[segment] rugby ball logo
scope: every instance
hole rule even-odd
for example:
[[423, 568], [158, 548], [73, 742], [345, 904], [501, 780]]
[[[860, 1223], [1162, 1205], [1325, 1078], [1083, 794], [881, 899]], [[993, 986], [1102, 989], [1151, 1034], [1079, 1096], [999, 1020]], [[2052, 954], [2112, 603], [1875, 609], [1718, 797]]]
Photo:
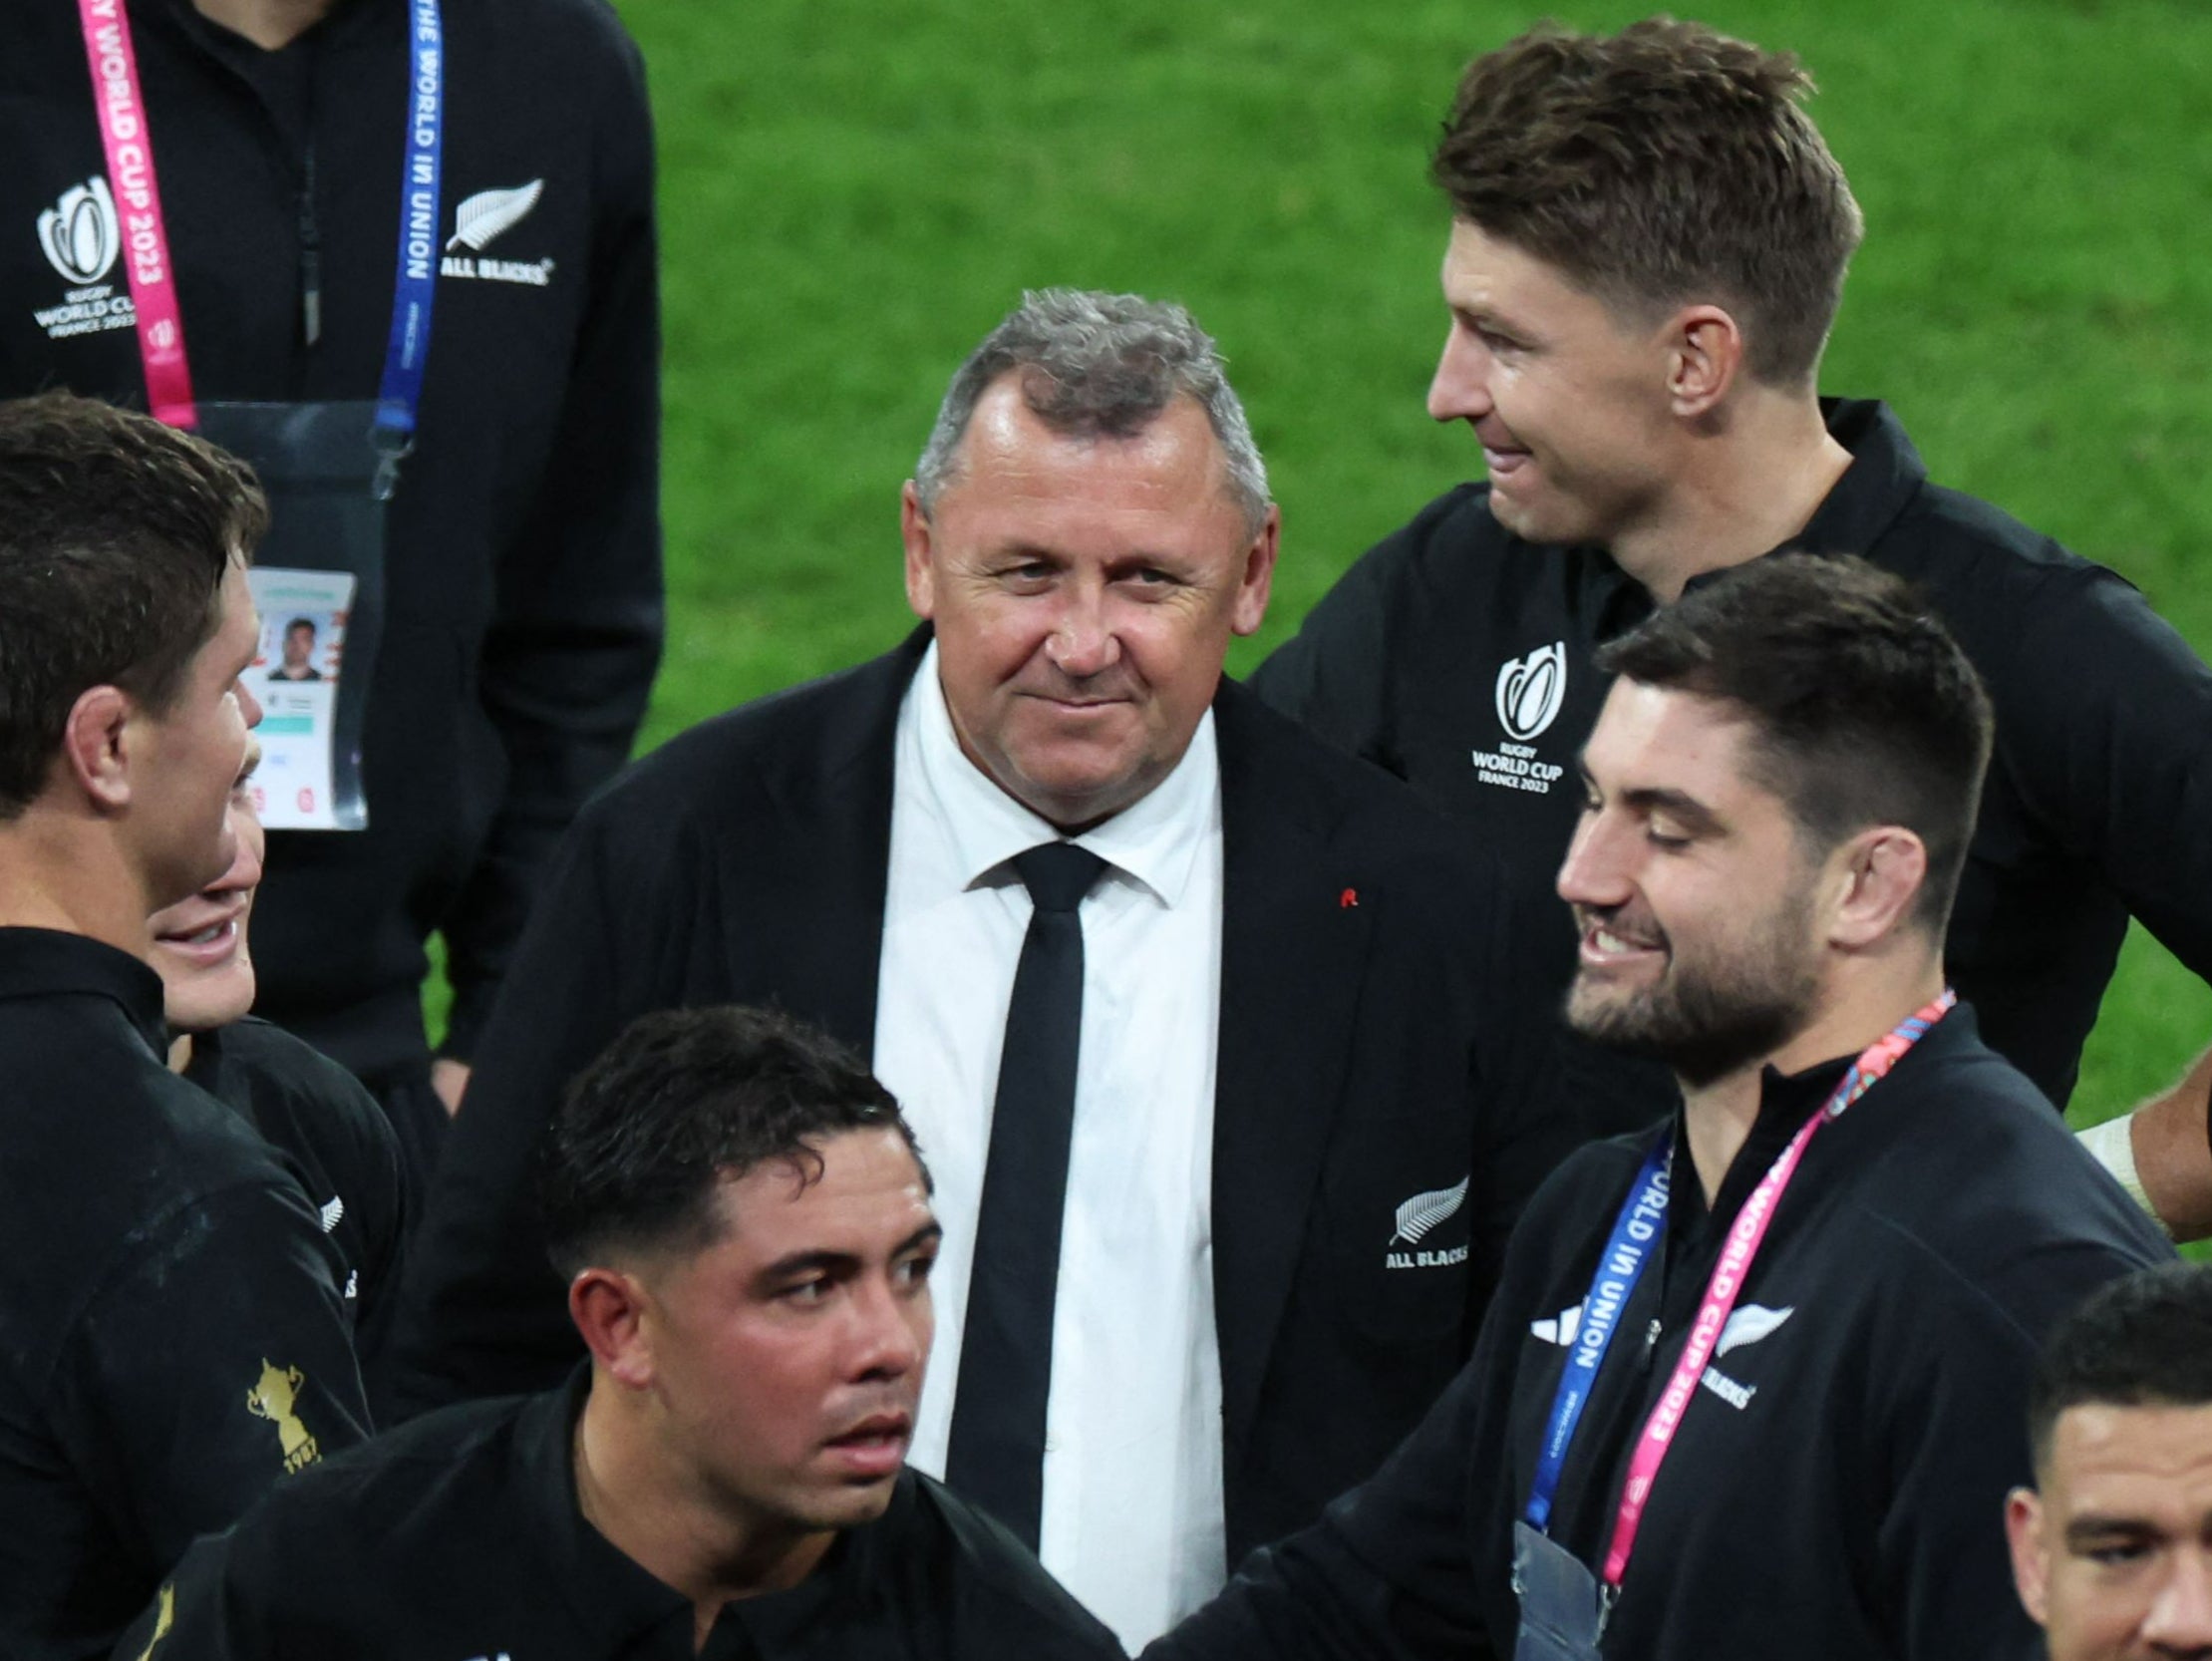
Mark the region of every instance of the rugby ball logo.
[[1565, 645], [1563, 639], [1502, 664], [1495, 683], [1495, 706], [1500, 725], [1510, 740], [1525, 743], [1542, 734], [1553, 723], [1561, 706], [1566, 683]]
[[54, 206], [41, 212], [37, 222], [39, 244], [52, 266], [69, 284], [82, 287], [101, 281], [120, 253], [120, 227], [114, 202], [106, 178], [97, 175], [65, 191]]

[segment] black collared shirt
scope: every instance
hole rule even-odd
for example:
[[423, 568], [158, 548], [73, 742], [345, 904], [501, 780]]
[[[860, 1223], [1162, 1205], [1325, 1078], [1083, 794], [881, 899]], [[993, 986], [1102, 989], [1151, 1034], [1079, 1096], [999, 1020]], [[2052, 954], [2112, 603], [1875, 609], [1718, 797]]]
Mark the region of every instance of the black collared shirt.
[[[419, 1419], [279, 1492], [229, 1533], [199, 1543], [115, 1653], [129, 1661], [162, 1628], [158, 1661], [390, 1661], [397, 1656], [442, 1661], [506, 1655], [521, 1661], [691, 1661], [694, 1605], [617, 1549], [583, 1517], [574, 1498], [573, 1428], [591, 1383], [587, 1366], [563, 1390], [461, 1406]], [[1108, 1631], [1075, 1602], [1010, 1534], [927, 1478], [908, 1470], [879, 1520], [843, 1531], [814, 1573], [793, 1589], [726, 1604], [699, 1655], [706, 1661], [985, 1660], [994, 1656], [1091, 1661], [1122, 1654]]]
[[[2084, 1157], [2026, 1080], [1981, 1044], [1970, 1009], [1948, 1015], [1848, 1112], [1815, 1135], [1781, 1200], [1649, 1498], [1602, 1653], [1651, 1661], [2033, 1661], [2043, 1645], [2013, 1594], [2002, 1519], [2006, 1492], [2031, 1480], [2025, 1397], [2038, 1345], [2051, 1324], [2097, 1284], [2172, 1257], [2171, 1246], [2110, 1178]], [[1323, 1523], [1252, 1559], [1224, 1595], [1148, 1654], [1148, 1661], [1344, 1661], [1354, 1657], [1507, 1657], [1514, 1649], [1511, 1543], [1591, 1277], [1643, 1158], [1672, 1125], [1582, 1149], [1539, 1191], [1519, 1224], [1473, 1360], [1375, 1480], [1334, 1505]], [[1664, 1264], [1646, 1273], [1626, 1304], [1566, 1459], [1552, 1509], [1550, 1534], [1595, 1569], [1609, 1545], [1631, 1447], [1674, 1372], [1727, 1228], [1781, 1149], [1838, 1081], [1841, 1059], [1791, 1078], [1768, 1075], [1758, 1118], [1708, 1208], [1685, 1154], [1678, 1157]]]
[[[1986, 681], [1997, 712], [1996, 749], [1949, 935], [1950, 977], [1981, 1012], [1987, 1039], [2054, 1101], [2064, 1103], [2131, 913], [2201, 976], [2212, 970], [2212, 673], [2130, 585], [1982, 502], [1933, 485], [1898, 421], [1878, 402], [1827, 404], [1828, 429], [1854, 459], [1790, 548], [1860, 555], [1924, 588]], [[1599, 548], [1534, 545], [1509, 534], [1490, 513], [1486, 486], [1460, 486], [1361, 558], [1253, 679], [1256, 689], [1327, 738], [1407, 779], [1496, 851], [1532, 913], [1550, 923], [1529, 946], [1530, 972], [1563, 988], [1573, 970], [1573, 931], [1552, 886], [1582, 801], [1574, 765], [1606, 692], [1590, 661], [1597, 646], [1650, 614], [1652, 597]], [[1670, 1111], [1675, 1095], [1665, 1074], [1570, 1042], [1568, 1063], [1585, 1099], [1624, 1094], [1614, 1124], [1650, 1123]]]
[[227, 1525], [273, 1483], [362, 1439], [367, 1426], [334, 1253], [298, 1182], [239, 1119], [165, 1067], [159, 977], [132, 956], [74, 934], [0, 928], [0, 1654], [16, 1661], [102, 1656], [195, 1534]]

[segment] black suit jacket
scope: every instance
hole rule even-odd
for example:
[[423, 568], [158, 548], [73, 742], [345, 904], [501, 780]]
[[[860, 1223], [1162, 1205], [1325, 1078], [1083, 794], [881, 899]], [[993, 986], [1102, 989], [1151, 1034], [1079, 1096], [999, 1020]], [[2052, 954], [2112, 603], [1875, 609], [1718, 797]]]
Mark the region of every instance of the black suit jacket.
[[[1232, 1555], [1313, 1518], [1332, 1495], [1372, 1472], [1440, 1391], [1465, 1355], [1519, 1203], [1577, 1138], [1536, 1077], [1550, 1012], [1521, 1009], [1515, 921], [1492, 863], [1391, 778], [1332, 752], [1225, 679], [1214, 702], [1223, 794], [1225, 886], [1212, 1196], [1228, 1540]], [[557, 1281], [544, 1262], [531, 1168], [534, 1145], [564, 1084], [640, 1012], [726, 1002], [779, 1006], [868, 1053], [874, 1033], [898, 707], [928, 638], [923, 630], [885, 658], [725, 714], [671, 741], [598, 798], [572, 829], [487, 1031], [431, 1199], [403, 1316], [404, 1387], [415, 1405], [548, 1386], [580, 1353]], [[1468, 1178], [1466, 1201], [1426, 1228], [1400, 1207]]]

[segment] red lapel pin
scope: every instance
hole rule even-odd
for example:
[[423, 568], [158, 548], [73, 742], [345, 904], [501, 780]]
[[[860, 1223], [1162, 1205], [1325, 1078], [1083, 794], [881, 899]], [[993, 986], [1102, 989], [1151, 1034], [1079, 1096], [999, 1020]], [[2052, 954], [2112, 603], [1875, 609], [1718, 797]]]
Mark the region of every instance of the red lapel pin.
[[1340, 908], [1352, 908], [1357, 906], [1359, 902], [1356, 888], [1346, 887], [1340, 895]]

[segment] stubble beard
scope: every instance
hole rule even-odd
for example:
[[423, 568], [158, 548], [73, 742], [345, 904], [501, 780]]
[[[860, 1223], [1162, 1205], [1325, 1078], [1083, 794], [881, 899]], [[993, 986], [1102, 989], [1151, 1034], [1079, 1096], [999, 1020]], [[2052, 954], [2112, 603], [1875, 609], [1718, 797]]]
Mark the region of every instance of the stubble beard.
[[1609, 993], [1583, 971], [1578, 973], [1565, 999], [1565, 1018], [1573, 1031], [1606, 1047], [1666, 1064], [1689, 1088], [1702, 1087], [1771, 1055], [1806, 1026], [1814, 1013], [1819, 987], [1813, 962], [1791, 943], [1803, 939], [1803, 908], [1793, 907], [1772, 922], [1755, 948], [1708, 967], [1673, 959], [1657, 984], [1638, 991]]

